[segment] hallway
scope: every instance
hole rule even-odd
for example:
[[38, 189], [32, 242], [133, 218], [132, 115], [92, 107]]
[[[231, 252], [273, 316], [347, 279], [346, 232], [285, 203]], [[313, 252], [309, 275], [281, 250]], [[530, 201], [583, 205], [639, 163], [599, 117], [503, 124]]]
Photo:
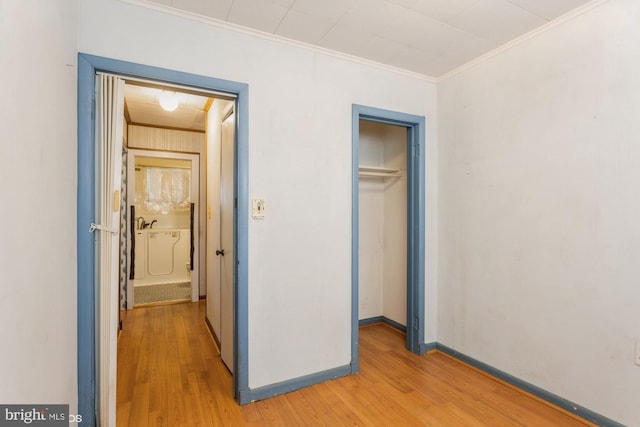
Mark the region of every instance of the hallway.
[[361, 373], [244, 406], [237, 406], [232, 394], [232, 377], [220, 360], [210, 334], [204, 322], [205, 301], [140, 308], [126, 312], [123, 317], [123, 328], [118, 345], [117, 427], [178, 426], [339, 426], [347, 425], [380, 426], [402, 425], [407, 426], [579, 426], [590, 425], [480, 373], [438, 352], [419, 357], [404, 350], [404, 336], [387, 326], [377, 325], [360, 328]]
[[172, 304], [141, 308], [124, 312], [123, 319], [123, 328], [118, 344], [117, 426], [165, 426], [228, 425], [239, 420], [239, 410], [229, 412], [229, 408], [238, 409], [232, 395], [232, 377], [220, 361], [212, 338], [204, 322], [205, 301], [194, 303]]

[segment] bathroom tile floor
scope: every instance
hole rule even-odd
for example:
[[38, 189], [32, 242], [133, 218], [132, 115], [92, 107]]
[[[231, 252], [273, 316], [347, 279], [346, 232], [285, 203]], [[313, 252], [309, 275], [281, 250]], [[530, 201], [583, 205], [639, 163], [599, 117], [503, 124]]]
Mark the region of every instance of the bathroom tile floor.
[[191, 282], [183, 282], [181, 283], [174, 283], [140, 286], [134, 288], [134, 306], [137, 306], [162, 302], [191, 300]]

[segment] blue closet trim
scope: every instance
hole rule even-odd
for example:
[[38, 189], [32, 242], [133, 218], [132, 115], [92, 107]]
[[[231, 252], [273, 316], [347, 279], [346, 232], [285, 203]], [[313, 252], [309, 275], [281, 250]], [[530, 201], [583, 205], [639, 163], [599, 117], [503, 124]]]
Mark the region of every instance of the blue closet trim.
[[358, 255], [359, 235], [358, 225], [359, 221], [359, 122], [362, 120], [405, 127], [407, 131], [407, 255], [407, 347], [412, 353], [423, 354], [426, 348], [424, 341], [425, 274], [424, 270], [425, 252], [425, 122], [425, 117], [354, 104], [352, 108], [352, 250], [351, 258], [352, 272], [352, 317], [351, 360], [352, 374], [359, 371], [358, 356], [358, 303], [359, 259]]

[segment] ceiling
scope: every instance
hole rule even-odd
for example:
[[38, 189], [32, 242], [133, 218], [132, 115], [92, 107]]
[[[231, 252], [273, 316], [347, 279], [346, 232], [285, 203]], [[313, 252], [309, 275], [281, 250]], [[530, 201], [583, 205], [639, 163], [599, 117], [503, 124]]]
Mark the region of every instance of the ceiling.
[[150, 3], [163, 5], [279, 36], [433, 77], [438, 77], [484, 54], [585, 4], [591, 0], [146, 0]]
[[176, 92], [179, 99], [179, 104], [177, 110], [169, 112], [164, 110], [159, 103], [159, 97], [163, 90], [156, 88], [126, 83], [125, 88], [125, 105], [128, 124], [155, 126], [204, 132], [206, 128], [206, 112], [213, 101], [213, 98], [188, 93]]

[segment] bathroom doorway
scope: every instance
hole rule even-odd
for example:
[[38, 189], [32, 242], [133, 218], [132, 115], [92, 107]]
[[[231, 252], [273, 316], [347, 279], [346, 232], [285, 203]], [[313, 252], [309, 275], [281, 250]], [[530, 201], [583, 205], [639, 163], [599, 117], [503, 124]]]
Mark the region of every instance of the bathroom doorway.
[[199, 299], [200, 268], [199, 261], [199, 178], [199, 155], [129, 149], [127, 155], [128, 172], [126, 176], [128, 221], [127, 252], [127, 308], [161, 303], [190, 301], [194, 302]]

